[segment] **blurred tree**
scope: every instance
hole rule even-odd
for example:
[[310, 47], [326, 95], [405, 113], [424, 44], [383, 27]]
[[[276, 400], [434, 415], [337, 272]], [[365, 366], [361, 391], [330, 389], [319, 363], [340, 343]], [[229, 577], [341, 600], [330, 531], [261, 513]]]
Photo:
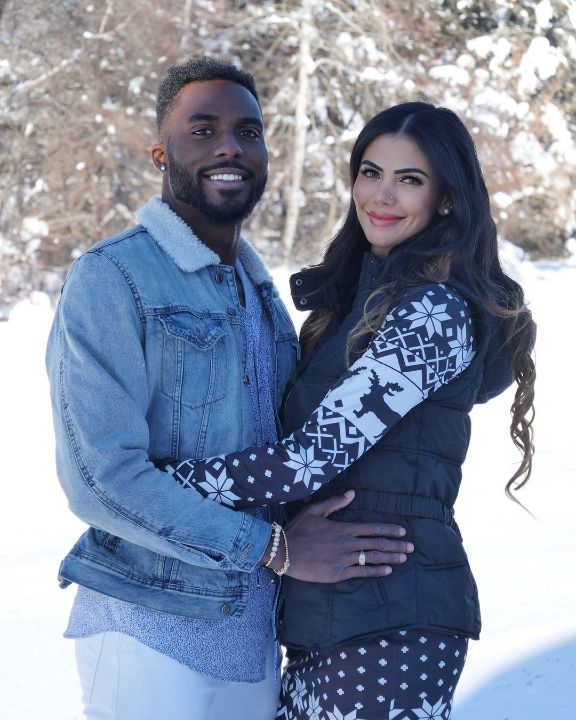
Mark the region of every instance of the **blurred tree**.
[[261, 94], [271, 160], [269, 189], [245, 230], [268, 261], [314, 262], [349, 202], [348, 158], [353, 139], [365, 121], [384, 107], [404, 100], [425, 99], [451, 107], [462, 116], [476, 137], [502, 234], [536, 255], [560, 255], [574, 230], [576, 207], [576, 4], [575, 0], [436, 0], [426, 3], [383, 0], [205, 0], [95, 0], [79, 3], [75, 0], [0, 0], [0, 266], [0, 291], [6, 304], [35, 288], [55, 292], [70, 261], [90, 244], [133, 223], [133, 212], [159, 189], [159, 178], [148, 157], [154, 138], [154, 92], [164, 69], [192, 54], [212, 54], [229, 59], [255, 74]]

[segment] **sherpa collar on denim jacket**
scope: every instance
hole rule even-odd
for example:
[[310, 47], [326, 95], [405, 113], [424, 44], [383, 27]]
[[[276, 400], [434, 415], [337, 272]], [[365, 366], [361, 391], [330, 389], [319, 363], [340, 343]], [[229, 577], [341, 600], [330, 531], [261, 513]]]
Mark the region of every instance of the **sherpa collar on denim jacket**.
[[[220, 264], [220, 257], [202, 242], [188, 225], [159, 197], [154, 197], [142, 208], [137, 213], [137, 219], [146, 229], [158, 244], [172, 259], [179, 269], [185, 272], [195, 272], [206, 266]], [[239, 258], [246, 272], [255, 284], [272, 283], [272, 279], [259, 255], [245, 239], [241, 236], [239, 246]]]

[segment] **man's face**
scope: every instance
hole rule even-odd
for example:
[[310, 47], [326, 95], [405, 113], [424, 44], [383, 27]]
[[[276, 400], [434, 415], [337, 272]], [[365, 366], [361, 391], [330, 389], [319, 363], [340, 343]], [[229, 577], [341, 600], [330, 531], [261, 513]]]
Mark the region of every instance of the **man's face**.
[[193, 214], [200, 213], [204, 219], [216, 225], [227, 225], [240, 222], [248, 216], [262, 195], [266, 184], [268, 157], [264, 139], [262, 117], [257, 101], [247, 89], [233, 82], [219, 80], [190, 83], [182, 89], [177, 98], [175, 107], [165, 120], [164, 134], [167, 138], [168, 173], [170, 192], [177, 201], [186, 205]]

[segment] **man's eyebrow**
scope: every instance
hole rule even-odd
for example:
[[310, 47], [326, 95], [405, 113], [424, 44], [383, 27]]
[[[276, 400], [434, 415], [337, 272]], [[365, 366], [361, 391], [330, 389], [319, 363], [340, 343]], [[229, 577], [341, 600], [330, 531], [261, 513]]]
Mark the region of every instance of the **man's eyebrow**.
[[401, 168], [403, 169], [398, 169], [394, 171], [394, 174], [414, 173], [418, 173], [423, 175], [427, 177], [429, 177], [428, 172], [427, 174], [424, 170], [417, 168]]
[[261, 119], [257, 117], [244, 117], [246, 118], [241, 118], [238, 122], [238, 124], [249, 125], [256, 125], [261, 128], [263, 128], [263, 123]]
[[[219, 120], [220, 116], [208, 113], [195, 113], [188, 117], [187, 123], [191, 123], [200, 121], [209, 122], [214, 122]], [[257, 117], [244, 117], [238, 119], [236, 125], [255, 125], [263, 129], [263, 123], [261, 119]]]
[[217, 115], [202, 113], [195, 113], [188, 117], [187, 123], [198, 121], [214, 121], [218, 119]]

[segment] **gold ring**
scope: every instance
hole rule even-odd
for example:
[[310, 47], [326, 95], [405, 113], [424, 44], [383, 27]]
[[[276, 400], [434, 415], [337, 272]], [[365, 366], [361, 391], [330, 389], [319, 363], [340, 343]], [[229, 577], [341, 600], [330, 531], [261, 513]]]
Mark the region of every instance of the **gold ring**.
[[365, 551], [360, 551], [358, 559], [358, 565], [360, 566], [364, 566], [366, 563], [366, 556], [364, 552]]

